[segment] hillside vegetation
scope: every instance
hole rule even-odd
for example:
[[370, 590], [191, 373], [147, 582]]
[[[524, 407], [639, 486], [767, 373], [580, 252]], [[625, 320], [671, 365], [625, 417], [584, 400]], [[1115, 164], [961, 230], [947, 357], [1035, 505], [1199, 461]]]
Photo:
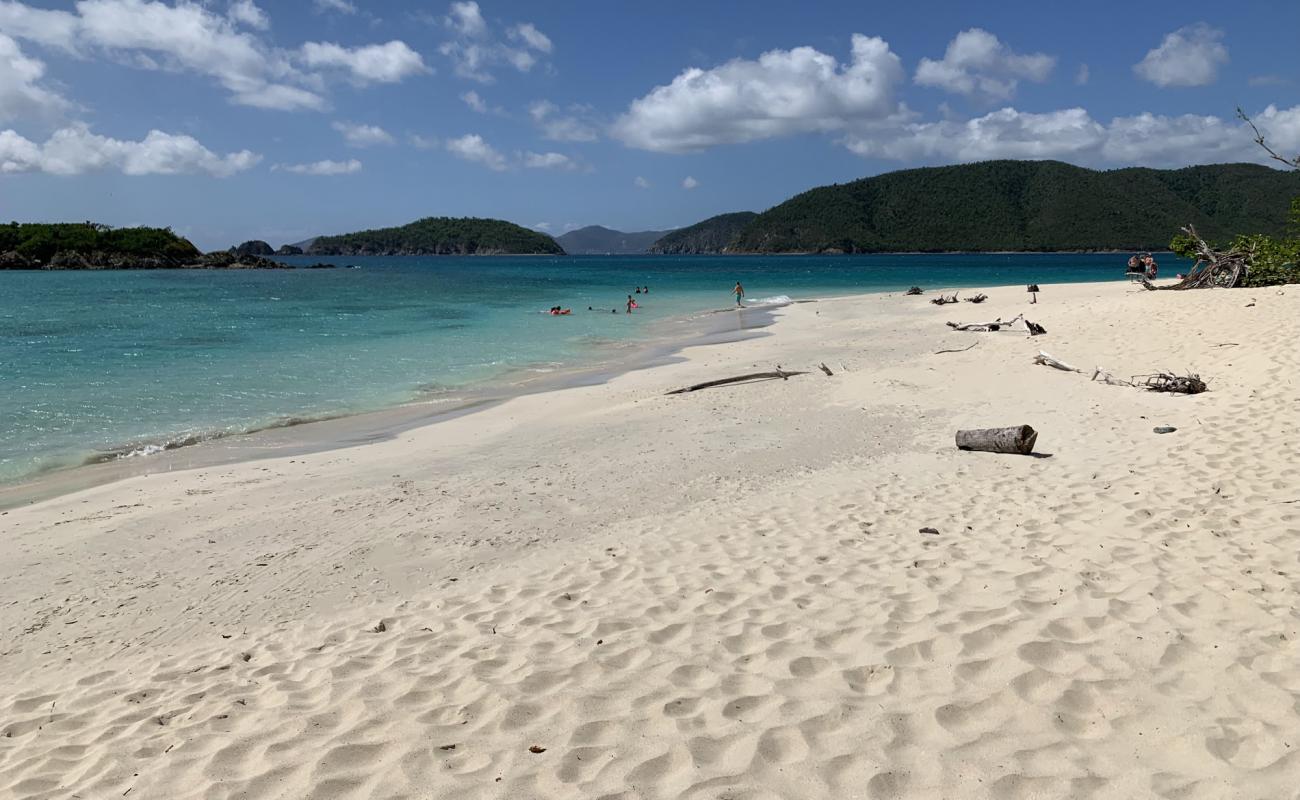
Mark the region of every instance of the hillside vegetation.
[[670, 232], [659, 239], [649, 248], [648, 252], [662, 254], [686, 254], [727, 252], [739, 233], [758, 216], [755, 212], [744, 211], [719, 215], [687, 227]]
[[12, 223], [0, 226], [0, 253], [8, 256], [4, 261], [12, 263], [49, 264], [59, 253], [98, 254], [109, 257], [173, 260], [179, 261], [198, 257], [200, 251], [187, 240], [174, 234], [169, 228], [115, 228], [90, 222], [76, 223]]
[[[830, 252], [1142, 250], [1163, 248], [1180, 226], [1191, 222], [1209, 239], [1219, 239], [1244, 230], [1278, 236], [1285, 228], [1289, 199], [1300, 193], [1300, 174], [1249, 164], [1207, 165], [1174, 170], [1138, 168], [1097, 171], [1053, 161], [994, 161], [954, 166], [905, 170], [809, 190], [753, 218], [730, 239], [708, 252]], [[700, 226], [691, 226], [660, 241], [654, 248], [660, 252], [698, 252], [659, 249], [668, 240]]]
[[400, 227], [365, 230], [341, 235], [317, 237], [304, 251], [309, 255], [423, 255], [564, 254], [564, 250], [551, 237], [502, 220], [477, 218], [428, 217]]
[[664, 235], [667, 231], [624, 232], [593, 225], [568, 232], [555, 238], [567, 253], [573, 255], [622, 254], [636, 254], [645, 253], [647, 249]]

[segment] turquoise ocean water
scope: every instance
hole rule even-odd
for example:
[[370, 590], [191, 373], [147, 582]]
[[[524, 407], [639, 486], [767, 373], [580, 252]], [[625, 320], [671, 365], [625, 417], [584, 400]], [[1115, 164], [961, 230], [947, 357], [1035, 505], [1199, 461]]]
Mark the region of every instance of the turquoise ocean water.
[[[288, 421], [373, 410], [422, 399], [448, 397], [473, 385], [609, 358], [622, 344], [665, 332], [665, 322], [732, 305], [730, 289], [742, 280], [750, 300], [780, 297], [799, 299], [872, 291], [898, 291], [914, 284], [935, 288], [1123, 279], [1124, 257], [1110, 254], [992, 255], [845, 256], [337, 258], [360, 269], [253, 271], [0, 272], [0, 483], [20, 480], [44, 471], [122, 453], [147, 454], [161, 445], [284, 424]], [[622, 310], [635, 285], [651, 288], [632, 316]], [[542, 313], [554, 304], [573, 309], [572, 316], [556, 318]], [[1172, 256], [1162, 266], [1172, 274]]]

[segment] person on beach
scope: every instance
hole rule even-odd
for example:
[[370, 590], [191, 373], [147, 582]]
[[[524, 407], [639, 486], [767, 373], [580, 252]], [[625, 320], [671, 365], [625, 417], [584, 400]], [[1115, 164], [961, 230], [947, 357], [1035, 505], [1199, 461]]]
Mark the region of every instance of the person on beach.
[[742, 299], [745, 294], [742, 284], [738, 281], [733, 289], [733, 294], [735, 295], [736, 307], [742, 307]]
[[1144, 259], [1144, 263], [1147, 280], [1155, 280], [1158, 273], [1158, 267], [1154, 257], [1149, 254], [1147, 254]]
[[631, 295], [628, 295], [627, 299], [626, 308], [626, 313], [630, 314], [634, 306], [634, 302]]

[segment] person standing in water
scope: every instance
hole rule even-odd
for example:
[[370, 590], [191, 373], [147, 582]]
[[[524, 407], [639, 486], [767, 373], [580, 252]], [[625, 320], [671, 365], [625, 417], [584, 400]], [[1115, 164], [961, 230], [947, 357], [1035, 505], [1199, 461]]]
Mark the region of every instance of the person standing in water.
[[633, 297], [629, 294], [627, 298], [626, 309], [626, 313], [631, 314], [634, 304]]
[[735, 285], [733, 292], [734, 293], [737, 307], [742, 307], [742, 299], [745, 293], [744, 289], [739, 280]]

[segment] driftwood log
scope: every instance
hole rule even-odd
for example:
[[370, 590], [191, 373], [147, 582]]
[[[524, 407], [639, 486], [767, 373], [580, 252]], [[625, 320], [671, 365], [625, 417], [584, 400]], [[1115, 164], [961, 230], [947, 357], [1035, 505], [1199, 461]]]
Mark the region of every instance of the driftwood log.
[[904, 293], [909, 296], [916, 295], [921, 295], [923, 292], [922, 288], [918, 286], [912, 286]]
[[937, 305], [944, 305], [958, 302], [958, 293], [954, 292], [953, 294], [945, 296], [946, 295], [941, 295], [938, 297], [930, 300], [931, 303]]
[[956, 445], [959, 449], [979, 451], [1028, 455], [1033, 451], [1038, 433], [1028, 424], [1014, 427], [987, 429], [957, 430], [956, 435]]
[[778, 379], [786, 380], [790, 377], [807, 373], [803, 371], [786, 371], [778, 368], [777, 370], [750, 374], [709, 381], [670, 391], [665, 394], [670, 395], [693, 392], [703, 389], [730, 384], [765, 379]]
[[988, 295], [980, 293], [973, 296], [963, 299], [967, 302], [978, 304], [983, 302], [988, 299]]
[[1005, 328], [1009, 329], [1017, 323], [1023, 322], [1023, 315], [1018, 315], [1009, 321], [1004, 321], [1000, 318], [992, 322], [982, 323], [966, 323], [962, 324], [951, 322], [945, 323], [950, 327], [958, 331], [998, 331]]

